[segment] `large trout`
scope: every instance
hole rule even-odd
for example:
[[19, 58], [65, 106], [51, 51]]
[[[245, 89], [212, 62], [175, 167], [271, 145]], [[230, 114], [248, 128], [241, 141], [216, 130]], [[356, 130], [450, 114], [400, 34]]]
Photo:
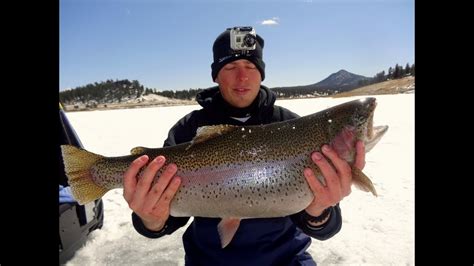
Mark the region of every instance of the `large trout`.
[[[82, 205], [101, 197], [109, 190], [123, 187], [123, 175], [133, 160], [145, 153], [151, 158], [164, 154], [167, 163], [175, 163], [182, 181], [179, 189], [171, 202], [170, 211], [171, 216], [180, 216], [219, 217], [223, 219], [219, 225], [219, 231], [223, 247], [229, 243], [233, 235], [227, 236], [225, 231], [229, 224], [235, 224], [237, 228], [239, 223], [227, 223], [236, 219], [253, 218], [278, 217], [294, 214], [306, 208], [311, 202], [314, 196], [307, 183], [303, 174], [304, 167], [311, 167], [323, 184], [324, 179], [316, 165], [311, 161], [310, 154], [315, 151], [320, 151], [323, 144], [330, 144], [338, 153], [340, 157], [352, 164], [355, 158], [355, 141], [362, 140], [365, 144], [366, 152], [370, 151], [387, 130], [388, 126], [373, 127], [373, 117], [376, 104], [376, 98], [365, 98], [344, 103], [307, 116], [281, 122], [256, 126], [241, 126], [223, 125], [200, 127], [193, 141], [170, 147], [156, 148], [135, 147], [131, 151], [131, 155], [116, 157], [106, 157], [69, 145], [61, 145], [65, 169], [74, 198]], [[375, 189], [369, 178], [356, 168], [352, 166], [353, 184], [365, 191], [369, 191], [376, 195]], [[159, 173], [154, 181], [158, 179]]]

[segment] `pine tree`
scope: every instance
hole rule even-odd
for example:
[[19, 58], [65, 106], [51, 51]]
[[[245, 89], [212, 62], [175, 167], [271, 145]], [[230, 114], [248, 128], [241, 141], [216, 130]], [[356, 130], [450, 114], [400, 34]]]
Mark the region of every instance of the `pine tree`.
[[399, 64], [396, 64], [393, 75], [393, 79], [396, 79], [400, 78], [401, 74], [400, 76], [401, 72], [400, 74], [400, 69], [398, 65]]
[[405, 67], [404, 73], [406, 74], [404, 75], [411, 75], [411, 69], [409, 63], [407, 63]]

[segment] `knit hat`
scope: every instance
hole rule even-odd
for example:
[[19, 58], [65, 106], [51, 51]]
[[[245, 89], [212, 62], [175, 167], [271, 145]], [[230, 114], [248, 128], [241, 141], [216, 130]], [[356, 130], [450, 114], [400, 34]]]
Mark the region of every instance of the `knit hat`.
[[256, 49], [246, 51], [244, 54], [239, 51], [234, 51], [230, 46], [230, 29], [228, 29], [221, 33], [216, 39], [213, 45], [213, 58], [214, 60], [211, 66], [212, 71], [211, 75], [214, 82], [221, 68], [227, 64], [234, 61], [241, 59], [245, 59], [250, 61], [256, 66], [259, 71], [261, 75], [261, 80], [263, 81], [265, 77], [265, 64], [262, 59], [263, 55], [264, 40], [257, 34], [256, 36], [257, 40], [256, 45]]

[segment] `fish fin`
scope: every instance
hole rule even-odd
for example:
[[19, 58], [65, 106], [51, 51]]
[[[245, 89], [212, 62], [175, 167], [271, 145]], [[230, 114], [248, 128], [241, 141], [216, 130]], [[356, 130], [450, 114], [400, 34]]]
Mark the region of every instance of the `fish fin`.
[[191, 144], [185, 149], [187, 150], [193, 146], [194, 145], [208, 140], [224, 134], [231, 131], [235, 130], [239, 126], [227, 125], [216, 125], [214, 126], [203, 126], [198, 128], [196, 134], [196, 135], [191, 142]]
[[353, 166], [352, 167], [352, 181], [355, 186], [359, 189], [366, 192], [371, 192], [374, 196], [378, 196], [378, 195], [374, 186], [371, 180], [359, 169]]
[[218, 225], [218, 232], [220, 237], [221, 243], [222, 248], [224, 248], [230, 243], [234, 236], [240, 224], [241, 219], [239, 218], [222, 218]]
[[68, 178], [68, 182], [71, 188], [71, 191], [74, 198], [79, 204], [83, 205], [99, 198], [103, 196], [108, 190], [95, 184], [93, 180], [90, 171], [91, 166], [95, 164], [100, 159], [104, 158], [104, 156], [98, 155], [77, 147], [70, 145], [61, 145], [62, 154], [66, 175]]
[[148, 150], [150, 149], [148, 148], [144, 148], [146, 147], [137, 146], [139, 147], [135, 147], [130, 150], [131, 155], [139, 155], [144, 153]]

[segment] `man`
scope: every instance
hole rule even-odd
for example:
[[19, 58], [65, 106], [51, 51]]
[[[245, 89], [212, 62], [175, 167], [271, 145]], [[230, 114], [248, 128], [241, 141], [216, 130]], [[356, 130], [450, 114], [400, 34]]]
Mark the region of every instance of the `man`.
[[[243, 219], [234, 237], [228, 246], [221, 248], [217, 227], [220, 218], [211, 218], [195, 217], [183, 236], [186, 265], [316, 265], [307, 250], [311, 243], [310, 236], [323, 241], [339, 232], [342, 222], [341, 211], [338, 203], [351, 192], [351, 169], [347, 162], [341, 159], [328, 145], [324, 145], [321, 153], [315, 152], [309, 156], [320, 169], [326, 181], [326, 187], [320, 183], [311, 169], [304, 169], [305, 177], [316, 197], [306, 209], [299, 213], [287, 217], [250, 219]], [[248, 33], [255, 38], [241, 49], [235, 47], [236, 30], [228, 29], [216, 38], [213, 47], [212, 79], [219, 85], [199, 93], [196, 98], [202, 109], [190, 113], [177, 122], [170, 130], [164, 146], [175, 145], [192, 140], [196, 133], [198, 127], [217, 124], [256, 125], [282, 121], [298, 117], [295, 113], [275, 105], [276, 94], [261, 84], [265, 77], [265, 66], [262, 55], [264, 41], [259, 35]], [[133, 211], [132, 218], [135, 229], [141, 234], [150, 238], [156, 238], [172, 233], [187, 223], [190, 217], [170, 217], [170, 202], [178, 189], [181, 181], [179, 176], [175, 176], [178, 167], [172, 163], [168, 165], [156, 184], [151, 186], [152, 179], [160, 168], [164, 166], [166, 158], [159, 156], [153, 159], [141, 174], [141, 179], [137, 182], [137, 173], [151, 159], [144, 155], [135, 160], [124, 175], [124, 197]], [[355, 167], [362, 169], [365, 163], [365, 153], [363, 143], [359, 141], [356, 145], [357, 152]]]

